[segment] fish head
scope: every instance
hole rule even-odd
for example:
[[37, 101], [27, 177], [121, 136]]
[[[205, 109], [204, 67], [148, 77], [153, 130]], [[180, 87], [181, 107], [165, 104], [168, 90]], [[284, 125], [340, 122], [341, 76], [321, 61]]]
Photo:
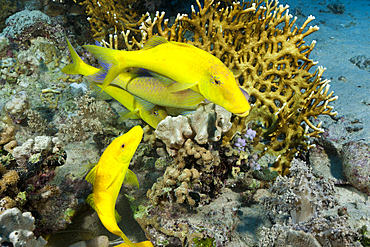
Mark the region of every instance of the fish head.
[[168, 115], [167, 111], [160, 107], [157, 106], [152, 109], [148, 111], [143, 111], [141, 112], [141, 116], [144, 121], [151, 126], [151, 127], [156, 128], [160, 121], [164, 120]]
[[209, 73], [198, 85], [200, 92], [205, 98], [212, 102], [221, 106], [230, 112], [239, 116], [246, 116], [249, 114], [250, 106], [248, 100], [247, 94], [243, 92], [240, 88], [233, 75], [231, 71], [220, 61], [218, 61], [222, 64], [217, 63], [213, 64], [210, 68]]
[[113, 141], [109, 146], [114, 148], [110, 154], [114, 157], [116, 157], [119, 162], [124, 162], [129, 163], [142, 139], [143, 134], [143, 130], [141, 126], [136, 126], [132, 128], [131, 128], [128, 132], [120, 136], [113, 140]]

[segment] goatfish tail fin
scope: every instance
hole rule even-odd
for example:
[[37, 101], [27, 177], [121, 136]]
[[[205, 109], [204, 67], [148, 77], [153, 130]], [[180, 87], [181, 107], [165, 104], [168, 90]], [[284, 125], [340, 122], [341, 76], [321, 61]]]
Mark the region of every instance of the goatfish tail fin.
[[96, 73], [99, 69], [96, 68], [87, 64], [80, 58], [75, 50], [67, 38], [66, 39], [67, 43], [70, 54], [72, 59], [72, 63], [65, 66], [61, 71], [62, 72], [66, 74], [80, 74], [86, 76], [92, 75], [92, 74]]
[[123, 59], [122, 52], [124, 52], [125, 51], [120, 51], [113, 49], [98, 46], [94, 45], [84, 45], [83, 47], [89, 52], [102, 63], [108, 64], [111, 66], [110, 67], [105, 78], [103, 82], [102, 88], [102, 92], [121, 72], [124, 72], [124, 69], [122, 69], [122, 66], [118, 66], [122, 63]]

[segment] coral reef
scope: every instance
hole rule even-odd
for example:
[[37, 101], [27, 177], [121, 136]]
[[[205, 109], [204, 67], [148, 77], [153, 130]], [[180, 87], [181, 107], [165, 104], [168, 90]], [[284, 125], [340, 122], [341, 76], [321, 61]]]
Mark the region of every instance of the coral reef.
[[179, 204], [174, 204], [166, 202], [159, 207], [148, 207], [142, 208], [143, 213], [136, 219], [146, 233], [146, 236], [157, 246], [198, 246], [194, 243], [203, 243], [211, 240], [212, 244], [216, 244], [211, 246], [227, 246], [231, 239], [231, 233], [235, 227], [237, 222], [237, 217], [236, 217], [238, 202], [236, 194], [230, 193], [232, 191], [226, 188], [223, 194], [210, 205], [205, 205], [197, 209], [197, 214], [193, 211], [183, 207]]
[[368, 144], [364, 143], [353, 142], [349, 142], [344, 145], [341, 151], [341, 157], [343, 169], [343, 173], [345, 177], [351, 185], [367, 194], [370, 197], [370, 176], [369, 178], [370, 170], [370, 147]]
[[158, 205], [168, 200], [172, 202], [181, 203], [186, 203], [192, 206], [204, 205], [210, 202], [211, 198], [214, 198], [218, 193], [223, 184], [222, 180], [227, 178], [227, 172], [228, 168], [224, 164], [220, 164], [220, 159], [217, 151], [210, 151], [200, 146], [190, 139], [186, 139], [183, 147], [179, 149], [173, 165], [167, 168], [163, 177], [158, 180], [158, 182], [153, 184], [152, 189], [148, 190], [147, 195], [153, 205]]
[[141, 12], [139, 14], [138, 9], [133, 7], [136, 1], [132, 0], [125, 0], [120, 2], [116, 2], [112, 0], [93, 1], [89, 0], [85, 0], [79, 4], [86, 6], [86, 12], [89, 17], [88, 18], [93, 36], [100, 39], [106, 37], [111, 34], [123, 31], [130, 30], [135, 27], [138, 20], [142, 21], [145, 17], [140, 18]]
[[12, 153], [14, 148], [18, 145], [16, 140], [15, 139], [15, 126], [13, 125], [2, 124], [0, 127], [0, 132], [1, 130], [0, 137], [0, 147], [1, 145], [3, 149], [10, 153]]
[[0, 225], [2, 226], [2, 230], [0, 234], [0, 241], [1, 245], [8, 246], [9, 244], [15, 247], [38, 247], [45, 246], [47, 242], [41, 237], [37, 238], [34, 235], [33, 231], [35, 228], [34, 223], [35, 219], [30, 212], [26, 212], [22, 213], [19, 209], [15, 208], [4, 210], [0, 215]]
[[95, 101], [95, 99], [91, 97], [88, 91], [84, 96], [79, 99], [75, 98], [75, 103], [77, 107], [77, 111], [75, 116], [71, 116], [67, 124], [61, 124], [58, 134], [58, 137], [65, 141], [71, 140], [78, 141], [83, 141], [87, 139], [91, 136], [91, 133], [97, 134], [98, 133], [103, 134], [103, 123], [106, 123], [108, 119], [115, 116], [106, 102], [102, 101]]
[[23, 11], [18, 12], [7, 19], [5, 23], [7, 25], [3, 30], [2, 35], [7, 37], [14, 38], [18, 35], [20, 35], [30, 27], [34, 26], [36, 22], [37, 23], [50, 23], [51, 21], [49, 17], [45, 14], [40, 11], [36, 10], [31, 11], [27, 10], [23, 10]]
[[[154, 20], [146, 15], [146, 20], [138, 23], [140, 32], [131, 27], [122, 32], [125, 48], [129, 50], [138, 49], [142, 47], [146, 40], [155, 35], [159, 35], [171, 41], [186, 42], [211, 53], [223, 61], [234, 73], [241, 87], [249, 93], [253, 106], [247, 121], [236, 120], [241, 124], [250, 121], [256, 121], [254, 129], [263, 141], [255, 144], [256, 148], [263, 154], [267, 153], [277, 157], [275, 164], [272, 168], [282, 174], [288, 173], [290, 162], [294, 156], [311, 147], [308, 141], [308, 137], [315, 137], [322, 133], [321, 123], [311, 120], [320, 114], [337, 115], [328, 104], [337, 99], [329, 89], [329, 80], [323, 80], [322, 75], [325, 69], [319, 66], [314, 72], [309, 72], [316, 63], [308, 57], [315, 45], [315, 40], [309, 45], [305, 45], [304, 38], [318, 30], [318, 26], [310, 27], [304, 31], [314, 17], [310, 15], [300, 28], [294, 26], [297, 19], [288, 14], [288, 6], [278, 5], [277, 1], [268, 2], [264, 1], [233, 3], [224, 8], [220, 7], [221, 3], [216, 3], [212, 0], [206, 0], [202, 6], [197, 0], [199, 11], [192, 8], [191, 18], [185, 14], [177, 16], [172, 25], [169, 25], [169, 20], [164, 18], [165, 13], [156, 13]], [[227, 134], [229, 140], [238, 132], [245, 133], [245, 125], [238, 128], [231, 128], [232, 132]]]
[[6, 20], [6, 26], [3, 31], [0, 35], [7, 37], [13, 44], [13, 46], [19, 49], [24, 50], [28, 48], [32, 40], [42, 37], [46, 38], [54, 43], [58, 48], [62, 49], [67, 46], [64, 35], [63, 20], [62, 18], [50, 18], [49, 16], [38, 10], [25, 10], [18, 12], [11, 16]]
[[30, 105], [29, 99], [26, 92], [25, 91], [21, 91], [13, 96], [6, 104], [4, 108], [5, 113], [7, 113], [12, 119], [15, 123], [19, 123], [21, 120], [25, 118], [24, 112], [29, 109]]
[[159, 123], [155, 131], [155, 136], [166, 144], [166, 148], [169, 154], [172, 156], [176, 155], [176, 150], [182, 147], [187, 139], [194, 139], [199, 144], [205, 144], [221, 140], [221, 134], [226, 133], [231, 127], [230, 119], [232, 114], [221, 107], [212, 103], [206, 104], [199, 104], [195, 113], [184, 116], [180, 115], [176, 117], [168, 117]]
[[20, 192], [17, 186], [17, 184], [19, 181], [19, 173], [15, 170], [8, 170], [6, 166], [1, 163], [0, 164], [0, 172], [1, 176], [0, 183], [0, 211], [1, 211], [12, 208], [17, 206], [17, 204], [20, 204], [20, 198], [18, 198], [19, 192]]
[[321, 210], [334, 207], [337, 203], [334, 197], [335, 191], [333, 182], [328, 182], [322, 179], [316, 179], [312, 174], [309, 167], [307, 167], [305, 163], [296, 159], [294, 159], [291, 165], [291, 173], [287, 176], [278, 176], [269, 190], [272, 195], [273, 196], [264, 198], [263, 202], [266, 208], [273, 212], [284, 213], [288, 213], [292, 219], [292, 223], [295, 224], [306, 221], [318, 214]]
[[3, 30], [5, 26], [6, 25], [4, 25], [7, 18], [16, 11], [17, 7], [15, 2], [11, 0], [1, 0], [0, 3], [1, 7], [2, 5], [2, 10], [0, 16], [0, 30]]
[[[260, 242], [260, 246], [271, 246], [278, 241], [278, 246], [285, 246], [288, 244], [299, 245], [304, 244], [298, 235], [294, 234], [289, 238], [286, 234], [290, 231], [303, 231], [313, 236], [323, 246], [330, 244], [330, 246], [349, 246], [354, 243], [359, 237], [357, 231], [351, 228], [348, 224], [348, 215], [344, 214], [329, 218], [323, 217], [324, 209], [332, 208], [338, 203], [333, 196], [335, 192], [333, 183], [325, 181], [321, 178], [315, 178], [311, 173], [309, 168], [301, 160], [293, 159], [290, 174], [284, 177], [280, 176], [276, 179], [272, 186], [269, 190], [271, 195], [262, 199], [265, 206], [269, 211], [277, 214], [275, 220], [278, 220], [278, 216], [288, 212], [290, 217], [287, 221], [279, 222], [270, 229], [265, 229], [262, 235], [263, 237]], [[288, 238], [292, 239], [287, 242]]]

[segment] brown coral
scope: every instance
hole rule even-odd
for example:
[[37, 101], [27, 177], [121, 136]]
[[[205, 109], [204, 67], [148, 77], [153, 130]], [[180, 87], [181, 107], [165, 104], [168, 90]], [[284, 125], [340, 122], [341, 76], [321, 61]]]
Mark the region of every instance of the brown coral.
[[19, 175], [17, 171], [13, 170], [6, 170], [6, 169], [0, 162], [0, 172], [2, 175], [0, 181], [0, 194], [2, 194], [9, 188], [13, 188], [14, 192], [17, 192], [18, 190], [16, 187], [17, 182], [18, 184], [19, 179]]
[[227, 173], [228, 168], [221, 164], [220, 158], [217, 151], [211, 151], [197, 144], [190, 139], [187, 139], [183, 148], [179, 149], [173, 165], [167, 168], [162, 178], [155, 183], [150, 190], [148, 190], [147, 194], [153, 205], [157, 205], [167, 201], [179, 203], [185, 203], [194, 206], [206, 204], [210, 202], [211, 197], [215, 197], [218, 193], [220, 188], [224, 186], [222, 181]]

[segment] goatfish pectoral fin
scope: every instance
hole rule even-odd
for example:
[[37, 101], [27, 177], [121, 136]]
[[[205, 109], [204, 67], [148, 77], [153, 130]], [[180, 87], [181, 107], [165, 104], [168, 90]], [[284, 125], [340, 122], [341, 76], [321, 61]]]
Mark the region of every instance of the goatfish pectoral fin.
[[137, 117], [135, 116], [139, 111], [139, 110], [137, 107], [136, 109], [130, 112], [124, 114], [118, 113], [121, 115], [118, 119], [117, 122], [120, 123], [121, 123], [126, 120], [130, 118]]
[[80, 58], [67, 38], [66, 39], [67, 43], [70, 54], [72, 59], [72, 63], [65, 66], [61, 71], [62, 72], [66, 74], [80, 74], [86, 76], [88, 76], [95, 73], [100, 70], [96, 68], [87, 64]]
[[94, 184], [95, 180], [96, 171], [97, 169], [97, 164], [99, 163], [94, 163], [92, 164], [88, 164], [88, 166], [93, 166], [93, 167], [86, 176], [85, 179], [87, 181], [92, 184]]
[[128, 168], [124, 181], [124, 183], [130, 185], [137, 186], [135, 187], [139, 188], [139, 183], [136, 175], [129, 169]]
[[121, 217], [115, 209], [115, 218], [117, 222], [120, 222], [121, 221]]
[[125, 51], [120, 51], [108, 48], [98, 46], [94, 45], [84, 45], [83, 47], [102, 63], [108, 64], [111, 66], [107, 73], [107, 74], [103, 82], [102, 88], [102, 92], [120, 73], [124, 72], [124, 70], [121, 66], [117, 66], [123, 62], [121, 61], [125, 59], [123, 57], [121, 54]]
[[[133, 79], [139, 76], [139, 74], [135, 73], [127, 72], [123, 72], [116, 78], [114, 80], [111, 84], [112, 85], [114, 85], [126, 90], [127, 88], [127, 84]], [[87, 77], [88, 80], [92, 81], [101, 85], [103, 84], [107, 74], [107, 70], [106, 70], [103, 69], [98, 72], [94, 74]], [[101, 89], [98, 85], [97, 87], [99, 87], [99, 91], [101, 91]]]

